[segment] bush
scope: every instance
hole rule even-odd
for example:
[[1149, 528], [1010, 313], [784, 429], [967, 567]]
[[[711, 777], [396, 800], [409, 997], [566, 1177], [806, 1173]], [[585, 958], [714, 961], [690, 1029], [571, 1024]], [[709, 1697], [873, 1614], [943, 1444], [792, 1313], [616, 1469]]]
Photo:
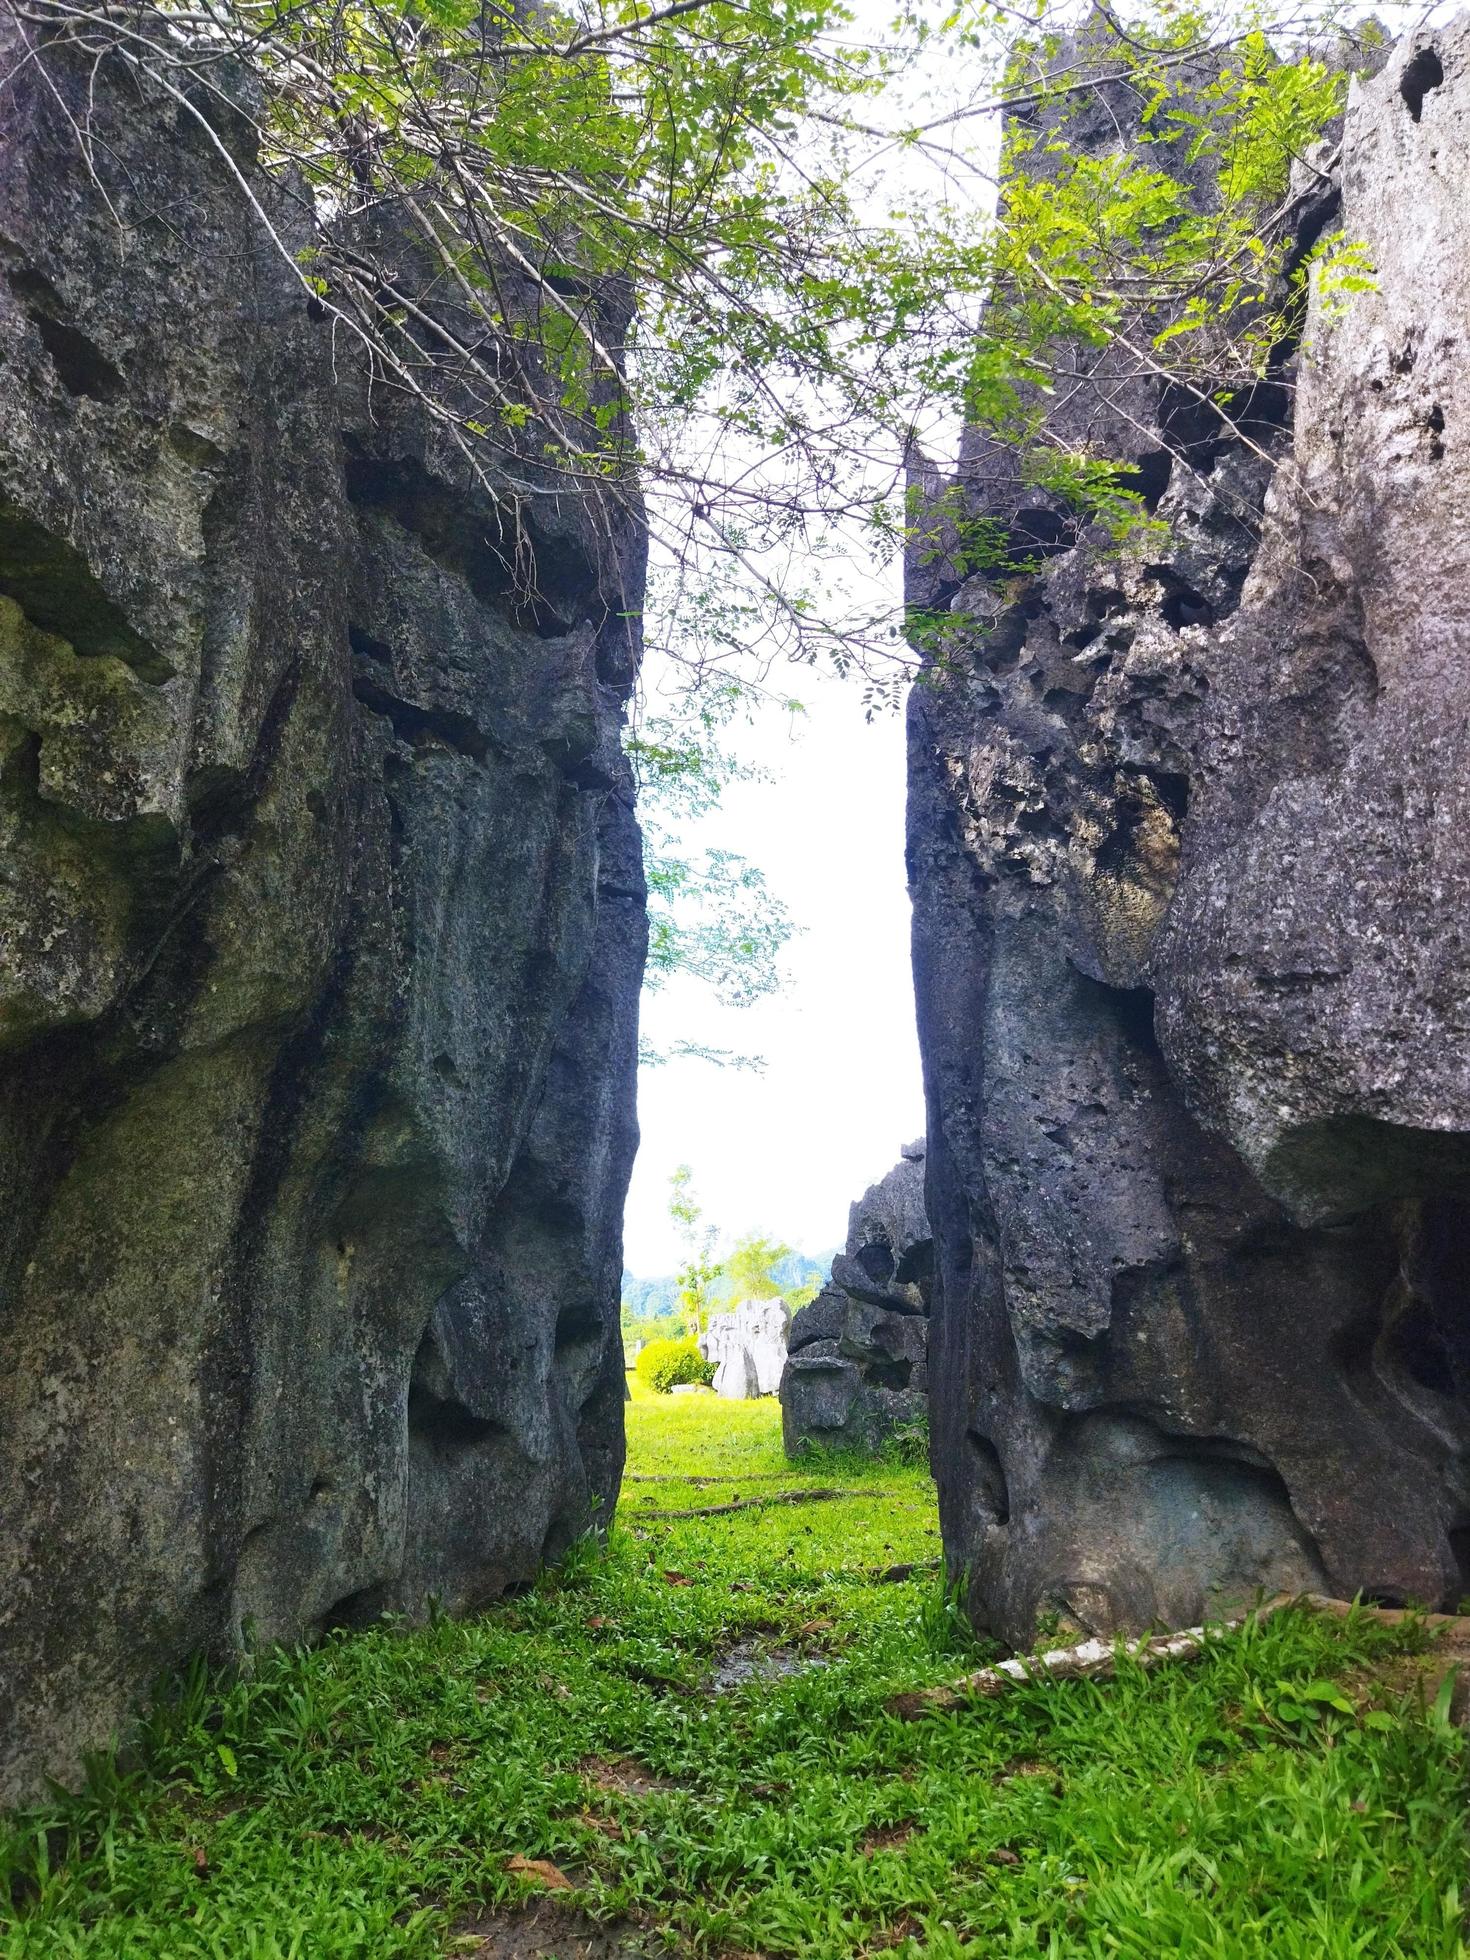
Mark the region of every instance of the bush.
[[708, 1385], [713, 1378], [714, 1366], [703, 1359], [694, 1339], [665, 1339], [652, 1340], [640, 1351], [635, 1366], [639, 1378], [658, 1393], [668, 1393], [675, 1385], [692, 1384]]

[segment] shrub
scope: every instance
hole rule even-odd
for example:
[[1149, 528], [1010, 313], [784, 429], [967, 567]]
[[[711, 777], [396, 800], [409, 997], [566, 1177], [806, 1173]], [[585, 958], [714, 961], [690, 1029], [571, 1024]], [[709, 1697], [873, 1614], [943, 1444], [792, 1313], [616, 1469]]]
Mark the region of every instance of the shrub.
[[706, 1385], [713, 1379], [714, 1365], [704, 1361], [693, 1338], [652, 1340], [641, 1350], [635, 1365], [639, 1378], [658, 1393], [668, 1393], [675, 1385], [692, 1384]]

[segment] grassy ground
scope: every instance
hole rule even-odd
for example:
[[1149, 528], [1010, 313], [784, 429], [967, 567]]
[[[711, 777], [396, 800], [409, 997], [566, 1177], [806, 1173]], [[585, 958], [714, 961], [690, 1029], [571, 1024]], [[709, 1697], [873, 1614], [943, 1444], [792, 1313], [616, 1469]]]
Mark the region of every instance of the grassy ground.
[[[1462, 1955], [1465, 1759], [1460, 1733], [1401, 1691], [1425, 1634], [1283, 1614], [1229, 1639], [1204, 1661], [1110, 1682], [1034, 1685], [960, 1713], [904, 1724], [885, 1711], [886, 1697], [977, 1664], [937, 1578], [932, 1489], [915, 1466], [786, 1466], [773, 1402], [729, 1406], [694, 1396], [638, 1400], [630, 1409], [630, 1480], [609, 1554], [584, 1547], [537, 1589], [469, 1623], [347, 1635], [309, 1653], [263, 1659], [250, 1682], [195, 1680], [151, 1725], [140, 1768], [99, 1767], [89, 1792], [0, 1836], [0, 1953], [8, 1960], [429, 1960], [460, 1956], [698, 1953], [849, 1960], [849, 1956], [1188, 1955], [1194, 1960], [1385, 1960]], [[842, 1497], [670, 1520], [661, 1513], [836, 1485]]]

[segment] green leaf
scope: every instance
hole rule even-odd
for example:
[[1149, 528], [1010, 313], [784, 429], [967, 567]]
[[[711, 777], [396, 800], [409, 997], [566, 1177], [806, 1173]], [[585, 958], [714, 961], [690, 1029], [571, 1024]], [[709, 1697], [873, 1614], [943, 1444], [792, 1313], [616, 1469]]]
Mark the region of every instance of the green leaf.
[[1299, 1698], [1327, 1705], [1340, 1712], [1351, 1715], [1356, 1713], [1355, 1705], [1334, 1682], [1317, 1680], [1296, 1688], [1295, 1693]]

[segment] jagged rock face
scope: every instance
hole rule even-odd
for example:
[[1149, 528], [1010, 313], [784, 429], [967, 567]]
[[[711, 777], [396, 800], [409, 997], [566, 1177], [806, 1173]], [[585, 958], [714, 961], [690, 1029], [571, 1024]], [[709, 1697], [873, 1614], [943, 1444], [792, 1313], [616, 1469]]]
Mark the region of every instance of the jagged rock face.
[[[1183, 441], [1159, 506], [1171, 543], [1147, 563], [1112, 561], [1078, 544], [1016, 590], [914, 568], [919, 599], [951, 604], [963, 657], [912, 694], [909, 838], [920, 1028], [930, 1110], [928, 1202], [938, 1254], [930, 1364], [933, 1449], [949, 1563], [969, 1572], [975, 1618], [1018, 1641], [1052, 1610], [1094, 1629], [1194, 1620], [1217, 1602], [1280, 1586], [1446, 1601], [1470, 1584], [1470, 986], [1464, 936], [1470, 885], [1470, 346], [1470, 24], [1401, 45], [1378, 78], [1354, 87], [1338, 172], [1343, 232], [1365, 244], [1378, 284], [1332, 319], [1313, 301], [1299, 361], [1284, 350], [1275, 383], [1298, 379], [1290, 425], [1273, 430], [1267, 396], [1248, 446], [1220, 428]], [[1161, 387], [1148, 410], [1112, 446], [1146, 456], [1178, 409]], [[1305, 244], [1332, 214], [1335, 188], [1300, 205]]]
[[933, 1251], [924, 1206], [924, 1143], [906, 1145], [899, 1164], [851, 1206], [846, 1249], [834, 1259], [830, 1279], [814, 1300], [794, 1316], [788, 1339], [789, 1355], [780, 1382], [785, 1448], [794, 1456], [810, 1443], [873, 1452], [897, 1427], [923, 1420], [927, 1412], [928, 1315]]
[[[617, 727], [633, 674], [642, 540], [634, 517], [600, 538], [586, 517], [543, 498], [526, 516], [540, 597], [521, 603], [498, 548], [515, 513], [469, 480], [452, 447], [385, 390], [365, 399], [350, 347], [312, 312], [203, 132], [184, 112], [101, 76], [92, 180], [67, 116], [84, 102], [90, 74], [50, 59], [64, 105], [30, 66], [10, 82], [0, 134], [0, 1401], [0, 1801], [25, 1797], [113, 1733], [155, 1673], [197, 1647], [221, 1653], [395, 1610], [466, 1609], [522, 1578], [614, 1500], [621, 1467], [620, 1217], [633, 1148], [636, 1001], [645, 938], [640, 850]], [[241, 121], [217, 127], [292, 252], [310, 245], [309, 214], [256, 170]]]

